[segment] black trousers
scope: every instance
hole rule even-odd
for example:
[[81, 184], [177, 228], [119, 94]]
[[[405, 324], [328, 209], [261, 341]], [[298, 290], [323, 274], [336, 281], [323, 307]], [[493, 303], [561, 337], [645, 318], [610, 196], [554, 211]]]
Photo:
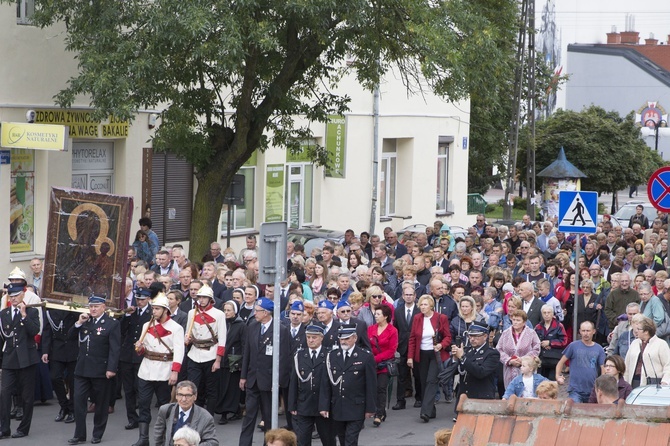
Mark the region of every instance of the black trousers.
[[75, 425], [75, 432], [74, 436], [81, 439], [86, 439], [86, 433], [87, 399], [90, 394], [92, 402], [95, 404], [94, 425], [92, 437], [101, 439], [105, 431], [108, 418], [108, 413], [112, 387], [114, 381], [106, 378], [88, 378], [75, 375], [75, 399], [74, 403]]
[[376, 407], [376, 416], [380, 417], [386, 414], [387, 397], [388, 389], [389, 376], [387, 372], [382, 373], [377, 373], [377, 385], [376, 392], [377, 390]]
[[293, 423], [294, 431], [297, 437], [297, 442], [298, 446], [310, 446], [312, 442], [312, 432], [315, 425], [316, 427], [322, 446], [336, 446], [336, 436], [330, 419], [323, 418], [322, 416], [303, 416], [299, 414], [293, 416]]
[[419, 374], [423, 391], [421, 413], [433, 417], [435, 414], [435, 399], [438, 389], [438, 366], [435, 351], [433, 350], [420, 350]]
[[340, 446], [357, 446], [360, 432], [364, 424], [364, 420], [346, 421], [334, 421], [332, 422], [338, 438]]
[[269, 429], [272, 412], [272, 391], [260, 391], [256, 383], [252, 388], [246, 388], [246, 412], [242, 424], [239, 442], [239, 446], [251, 446], [252, 444], [254, 431], [256, 427], [256, 422], [259, 410], [260, 409], [262, 419], [265, 420], [264, 431]]
[[206, 386], [206, 392], [202, 399], [198, 397], [198, 403], [205, 407], [212, 416], [215, 414], [216, 407], [219, 400], [219, 391], [221, 383], [221, 368], [215, 372], [211, 371], [214, 360], [200, 363], [190, 360], [188, 364], [188, 379], [194, 383], [199, 390], [203, 381]]
[[422, 394], [421, 383], [418, 372], [407, 366], [407, 356], [400, 356], [398, 366], [399, 371], [397, 393], [397, 401], [401, 402], [405, 402], [405, 390], [408, 389], [412, 392], [412, 378], [414, 381], [414, 394], [417, 400], [421, 400]]
[[12, 394], [18, 394], [20, 403], [24, 413], [23, 417], [16, 431], [29, 434], [32, 419], [35, 393], [35, 384], [37, 364], [20, 369], [2, 369], [2, 385], [0, 389], [0, 434], [8, 434], [11, 432], [10, 423], [10, 415], [12, 400]]
[[171, 398], [171, 387], [167, 381], [148, 381], [138, 378], [138, 392], [139, 414], [138, 423], [151, 423], [151, 405], [154, 393], [156, 395], [159, 406], [169, 403]]
[[50, 360], [49, 364], [50, 368], [50, 377], [54, 391], [61, 409], [73, 413], [74, 411], [74, 400], [73, 396], [74, 388], [74, 372], [76, 364], [76, 361], [67, 362]]
[[[134, 424], [138, 422], [137, 404], [138, 388], [138, 376], [140, 365], [140, 363], [119, 362], [119, 369], [122, 376], [122, 380], [125, 398], [125, 404], [128, 423]], [[112, 397], [113, 399], [115, 397], [113, 392]]]

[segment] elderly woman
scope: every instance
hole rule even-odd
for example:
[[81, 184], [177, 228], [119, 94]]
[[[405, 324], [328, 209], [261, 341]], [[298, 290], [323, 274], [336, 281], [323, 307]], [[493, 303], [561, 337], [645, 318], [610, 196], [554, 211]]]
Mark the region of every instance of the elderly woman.
[[503, 372], [505, 387], [507, 387], [514, 378], [520, 374], [521, 358], [526, 355], [539, 356], [540, 352], [540, 341], [534, 330], [526, 325], [527, 321], [527, 314], [522, 310], [517, 309], [509, 313], [512, 326], [502, 333], [496, 347], [500, 354], [500, 359], [503, 366]]
[[554, 309], [552, 305], [544, 304], [541, 309], [542, 321], [535, 326], [535, 331], [540, 341], [541, 350], [540, 355], [541, 363], [540, 374], [553, 381], [555, 380], [555, 368], [561, 358], [564, 348], [568, 345], [566, 332], [564, 327], [554, 316]]
[[[618, 382], [619, 398], [624, 401], [632, 391], [632, 388], [628, 382], [626, 382], [623, 376], [626, 370], [624, 359], [618, 355], [615, 355], [606, 357], [603, 369], [604, 367], [604, 374], [611, 375], [617, 379]], [[597, 403], [596, 393], [595, 394], [595, 386], [588, 400], [589, 403]]]
[[418, 301], [420, 312], [415, 315], [412, 321], [408, 350], [408, 356], [407, 365], [412, 369], [415, 363], [418, 365], [421, 385], [423, 391], [420, 417], [424, 422], [428, 422], [430, 418], [436, 418], [435, 397], [438, 390], [438, 383], [439, 361], [442, 363], [448, 359], [451, 342], [451, 335], [447, 316], [434, 311], [435, 305], [434, 299], [429, 295], [422, 295]]
[[217, 407], [216, 413], [221, 413], [219, 424], [228, 424], [228, 414], [232, 414], [234, 419], [240, 419], [240, 402], [241, 391], [239, 385], [242, 360], [243, 346], [243, 339], [245, 324], [243, 320], [238, 316], [238, 306], [235, 301], [231, 300], [224, 303], [223, 309], [226, 319], [226, 326], [227, 330], [226, 339], [225, 354], [223, 358], [221, 367], [222, 371], [221, 382], [222, 389]]
[[[581, 323], [587, 320], [597, 324], [598, 312], [603, 308], [598, 295], [593, 293], [594, 283], [589, 279], [580, 282], [579, 287], [581, 291], [576, 297], [577, 326], [581, 326]], [[568, 327], [572, 327], [573, 316], [575, 309], [575, 297], [571, 292], [571, 295], [566, 303], [566, 315], [564, 321]], [[575, 276], [573, 273], [570, 277], [571, 286], [574, 286], [574, 280]]]
[[386, 410], [387, 394], [389, 378], [388, 370], [386, 365], [388, 361], [394, 360], [398, 345], [398, 330], [391, 324], [391, 309], [385, 305], [380, 305], [375, 310], [374, 314], [376, 323], [368, 327], [368, 336], [370, 340], [371, 350], [377, 365], [377, 409], [373, 421], [373, 425], [377, 428], [386, 418]]
[[624, 378], [634, 388], [650, 384], [660, 383], [664, 385], [670, 384], [670, 348], [666, 342], [656, 336], [656, 327], [652, 319], [640, 314], [633, 317], [632, 325], [637, 339], [632, 342], [626, 355]]
[[187, 426], [183, 426], [178, 430], [175, 433], [173, 437], [173, 446], [196, 446], [200, 445], [201, 438], [199, 433], [195, 430]]

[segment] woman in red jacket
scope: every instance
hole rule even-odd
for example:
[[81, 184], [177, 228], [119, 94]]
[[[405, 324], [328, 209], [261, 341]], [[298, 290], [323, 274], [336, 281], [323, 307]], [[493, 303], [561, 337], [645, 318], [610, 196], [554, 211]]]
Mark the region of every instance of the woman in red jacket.
[[[424, 422], [428, 422], [430, 418], [436, 418], [435, 397], [438, 390], [438, 375], [441, 364], [448, 359], [451, 342], [449, 323], [447, 316], [434, 311], [434, 299], [429, 295], [423, 295], [419, 300], [419, 308], [421, 313], [414, 316], [412, 323], [409, 342], [407, 364], [411, 369], [416, 362], [419, 367], [419, 374], [423, 393], [420, 417]], [[438, 355], [441, 362], [438, 365]]]
[[386, 362], [394, 359], [398, 344], [398, 333], [396, 328], [391, 324], [391, 311], [389, 307], [385, 305], [380, 305], [374, 312], [375, 324], [368, 327], [368, 336], [370, 340], [371, 348], [377, 367], [377, 409], [373, 423], [376, 428], [386, 419], [386, 410], [387, 392], [389, 377]]

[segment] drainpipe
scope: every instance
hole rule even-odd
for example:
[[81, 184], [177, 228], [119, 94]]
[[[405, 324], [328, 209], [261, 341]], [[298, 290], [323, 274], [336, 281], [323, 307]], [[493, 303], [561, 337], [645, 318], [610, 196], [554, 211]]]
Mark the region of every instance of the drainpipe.
[[379, 112], [380, 98], [379, 83], [375, 87], [373, 94], [373, 145], [372, 180], [372, 196], [371, 205], [370, 228], [370, 233], [372, 236], [375, 232], [377, 205], [378, 191], [378, 175], [379, 153]]

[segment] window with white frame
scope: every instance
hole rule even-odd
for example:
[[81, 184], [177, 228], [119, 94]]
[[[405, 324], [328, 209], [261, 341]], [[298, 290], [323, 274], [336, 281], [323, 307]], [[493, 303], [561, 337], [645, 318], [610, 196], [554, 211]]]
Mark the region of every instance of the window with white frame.
[[448, 178], [449, 152], [450, 144], [446, 142], [440, 142], [438, 147], [437, 162], [437, 184], [436, 207], [436, 212], [447, 212], [448, 208]]
[[17, 0], [17, 23], [20, 24], [29, 25], [32, 23], [31, 20], [35, 10], [35, 0]]
[[380, 186], [379, 190], [380, 217], [388, 217], [396, 214], [396, 191], [397, 169], [397, 158], [396, 139], [384, 140], [382, 150]]
[[[244, 182], [245, 186], [244, 193], [244, 204], [232, 205], [231, 231], [253, 229], [254, 227], [254, 203], [255, 179], [256, 167], [242, 167], [238, 173], [244, 176]], [[228, 218], [228, 204], [224, 203], [221, 213], [221, 223], [220, 230], [222, 234], [227, 232]]]
[[286, 188], [285, 195], [286, 199], [285, 214], [285, 219], [289, 224], [289, 228], [299, 228], [313, 223], [313, 197], [314, 167], [312, 164], [304, 163], [291, 163], [286, 165]]

